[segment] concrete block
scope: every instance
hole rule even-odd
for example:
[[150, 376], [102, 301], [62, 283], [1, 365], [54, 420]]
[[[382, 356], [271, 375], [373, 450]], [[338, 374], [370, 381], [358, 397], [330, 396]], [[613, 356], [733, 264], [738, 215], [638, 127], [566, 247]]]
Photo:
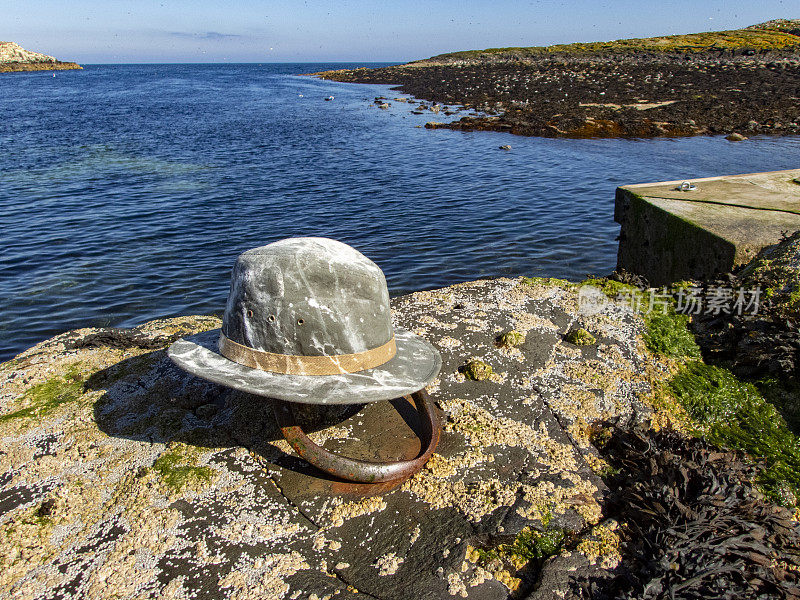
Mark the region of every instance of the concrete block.
[[684, 191], [679, 190], [682, 180], [622, 186], [617, 189], [614, 218], [621, 226], [617, 268], [644, 276], [652, 285], [659, 286], [686, 279], [702, 279], [730, 271], [735, 267], [749, 262], [763, 247], [777, 243], [783, 234], [800, 231], [800, 169], [707, 178], [690, 180], [695, 189]]

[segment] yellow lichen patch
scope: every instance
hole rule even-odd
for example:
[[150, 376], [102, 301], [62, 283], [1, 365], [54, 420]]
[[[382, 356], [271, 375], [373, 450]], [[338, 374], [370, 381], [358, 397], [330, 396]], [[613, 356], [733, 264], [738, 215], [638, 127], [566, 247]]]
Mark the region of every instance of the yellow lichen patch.
[[223, 526], [214, 528], [215, 532], [222, 537], [236, 544], [246, 543], [251, 545], [258, 543], [282, 538], [291, 536], [300, 530], [300, 526], [296, 523], [287, 522], [285, 523], [270, 523], [247, 521], [240, 520], [241, 518], [230, 522]]
[[334, 498], [332, 504], [334, 505], [327, 515], [328, 527], [339, 527], [343, 525], [345, 520], [372, 513], [382, 511], [388, 506], [385, 501], [380, 495], [353, 502], [343, 503], [340, 498]]
[[612, 521], [604, 524], [595, 526], [587, 538], [580, 542], [576, 549], [587, 557], [588, 560], [593, 564], [600, 562], [602, 568], [607, 569], [612, 569], [617, 567], [621, 559], [620, 544], [620, 539], [617, 532], [618, 528], [617, 523]]
[[544, 423], [540, 423], [537, 431], [524, 423], [501, 417], [497, 417], [465, 400], [456, 398], [449, 401], [442, 401], [442, 408], [450, 413], [443, 429], [461, 433], [467, 437], [473, 445], [485, 448], [496, 445], [522, 447], [539, 454], [546, 465], [561, 471], [576, 471], [578, 466], [574, 449], [570, 444], [561, 443], [551, 438]]
[[493, 372], [488, 379], [494, 383], [501, 384], [505, 383], [506, 376], [505, 372], [501, 373], [497, 373]]
[[156, 577], [155, 565], [139, 560], [139, 554], [144, 550], [149, 556], [161, 556], [178, 545], [176, 527], [180, 520], [180, 512], [169, 508], [153, 508], [160, 496], [156, 477], [152, 472], [140, 477], [130, 474], [122, 478], [105, 507], [106, 515], [115, 510], [122, 510], [125, 515], [126, 530], [114, 543], [111, 551], [102, 565], [89, 576], [88, 587], [88, 597], [102, 597], [107, 589], [114, 589], [120, 597], [131, 596], [146, 583]]
[[518, 588], [521, 583], [521, 579], [515, 577], [507, 570], [504, 569], [492, 574], [495, 579], [507, 587], [512, 592], [518, 589]]
[[327, 440], [340, 439], [347, 439], [350, 435], [350, 431], [348, 428], [340, 426], [333, 426], [324, 428], [318, 431], [312, 432], [308, 434], [309, 438], [315, 443], [319, 445], [324, 444]]
[[612, 469], [608, 462], [592, 453], [588, 452], [583, 457], [593, 472], [597, 475], [602, 477], [607, 475]]
[[578, 361], [571, 361], [564, 365], [563, 369], [566, 376], [572, 379], [580, 381], [588, 385], [602, 389], [607, 396], [611, 397], [619, 391], [621, 385], [640, 381], [644, 379], [632, 369], [613, 367], [599, 360], [587, 360], [582, 362]]
[[421, 529], [419, 524], [417, 524], [412, 531], [410, 536], [409, 543], [410, 546], [413, 546], [419, 538], [421, 534]]
[[0, 568], [3, 572], [2, 579], [3, 584], [1, 589], [8, 591], [7, 582], [17, 581], [36, 566], [43, 563], [57, 551], [50, 542], [52, 530], [55, 524], [51, 518], [40, 515], [40, 506], [35, 506], [0, 526], [0, 538], [3, 542], [0, 546]]
[[571, 485], [557, 485], [550, 481], [539, 481], [535, 485], [525, 484], [521, 486], [524, 501], [528, 504], [527, 508], [521, 506], [516, 510], [519, 515], [531, 520], [538, 520], [544, 524], [548, 523], [553, 515], [561, 515], [569, 509], [576, 511], [589, 525], [599, 522], [601, 514], [601, 508], [593, 495], [598, 491], [594, 484], [575, 473], [564, 473], [565, 478], [569, 481]]

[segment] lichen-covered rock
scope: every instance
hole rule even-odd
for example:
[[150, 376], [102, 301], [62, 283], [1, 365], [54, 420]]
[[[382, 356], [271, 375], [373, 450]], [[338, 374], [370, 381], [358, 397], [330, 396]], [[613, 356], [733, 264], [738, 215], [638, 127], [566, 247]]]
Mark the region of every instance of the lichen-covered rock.
[[[401, 599], [412, 588], [419, 598], [467, 597], [504, 600], [512, 589], [522, 596], [533, 586], [536, 569], [519, 568], [528, 556], [580, 557], [599, 566], [613, 563], [613, 553], [603, 556], [596, 526], [602, 524], [603, 462], [589, 440], [589, 424], [609, 417], [625, 421], [647, 419], [650, 413], [643, 400], [653, 389], [653, 376], [667, 368], [645, 352], [642, 320], [625, 305], [611, 302], [589, 315], [579, 313], [577, 287], [543, 280], [499, 279], [416, 293], [392, 301], [394, 324], [427, 338], [442, 353], [443, 369], [428, 391], [444, 412], [442, 440], [426, 467], [393, 491], [370, 497], [331, 495], [331, 485], [296, 457], [277, 429], [270, 400], [230, 390], [189, 376], [171, 363], [163, 349], [178, 336], [220, 327], [215, 317], [186, 317], [148, 322], [132, 331], [86, 329], [59, 335], [0, 365], [0, 473], [0, 597], [26, 598], [226, 597], [245, 599], [316, 597]], [[340, 409], [309, 435], [334, 452], [367, 460], [397, 460], [420, 451], [409, 413], [398, 400]], [[493, 367], [490, 378], [469, 382], [460, 370], [466, 356]], [[563, 340], [564, 333], [578, 327], [597, 335], [597, 346], [577, 348]], [[496, 337], [512, 330], [526, 336], [522, 346], [498, 347]]]

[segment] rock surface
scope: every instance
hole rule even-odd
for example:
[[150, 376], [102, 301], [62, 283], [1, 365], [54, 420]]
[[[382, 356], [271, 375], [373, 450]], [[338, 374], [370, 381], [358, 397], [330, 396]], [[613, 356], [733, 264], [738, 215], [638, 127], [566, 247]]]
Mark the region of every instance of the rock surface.
[[[601, 503], [607, 491], [599, 475], [607, 466], [589, 440], [589, 423], [602, 419], [640, 423], [651, 414], [643, 400], [665, 366], [647, 354], [642, 341], [643, 322], [625, 305], [607, 301], [586, 314], [579, 307], [576, 286], [553, 280], [502, 279], [473, 282], [398, 298], [392, 301], [394, 323], [420, 334], [440, 350], [445, 365], [429, 391], [445, 415], [442, 441], [427, 467], [391, 492], [369, 497], [320, 495], [320, 476], [295, 456], [277, 431], [269, 401], [196, 379], [173, 366], [163, 350], [174, 338], [220, 326], [214, 317], [186, 317], [149, 322], [132, 331], [86, 329], [63, 334], [36, 346], [0, 366], [0, 534], [0, 596], [12, 598], [132, 598], [157, 596], [163, 598], [469, 598], [546, 597], [566, 591], [571, 577], [588, 577], [614, 567], [620, 558], [614, 524], [604, 524]], [[413, 418], [401, 400], [336, 411], [311, 437], [330, 450], [358, 458], [387, 460], [418, 451]], [[538, 584], [538, 565], [503, 550], [537, 534], [560, 536]], [[473, 359], [491, 366], [491, 375], [483, 381], [467, 380], [459, 369]], [[592, 333], [595, 345], [573, 346], [563, 335], [578, 327]], [[499, 335], [519, 331], [518, 345], [498, 344]]]
[[75, 63], [58, 61], [57, 59], [51, 56], [26, 50], [14, 42], [4, 42], [0, 41], [0, 72], [4, 72], [38, 70], [58, 70], [81, 69], [81, 67]]

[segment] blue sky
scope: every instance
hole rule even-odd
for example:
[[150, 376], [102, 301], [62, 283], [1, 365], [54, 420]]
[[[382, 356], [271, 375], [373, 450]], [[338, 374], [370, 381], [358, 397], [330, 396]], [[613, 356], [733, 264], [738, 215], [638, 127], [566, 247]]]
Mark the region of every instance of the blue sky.
[[612, 1], [566, 0], [463, 2], [432, 0], [385, 1], [379, 0], [300, 1], [210, 0], [74, 0], [66, 1], [4, 0], [0, 25], [0, 40], [18, 42], [25, 48], [84, 63], [113, 62], [305, 62], [328, 61], [407, 61], [450, 51], [503, 46], [522, 46], [614, 39], [737, 28], [775, 18], [800, 18], [800, 5], [797, 0], [724, 1], [714, 0]]

